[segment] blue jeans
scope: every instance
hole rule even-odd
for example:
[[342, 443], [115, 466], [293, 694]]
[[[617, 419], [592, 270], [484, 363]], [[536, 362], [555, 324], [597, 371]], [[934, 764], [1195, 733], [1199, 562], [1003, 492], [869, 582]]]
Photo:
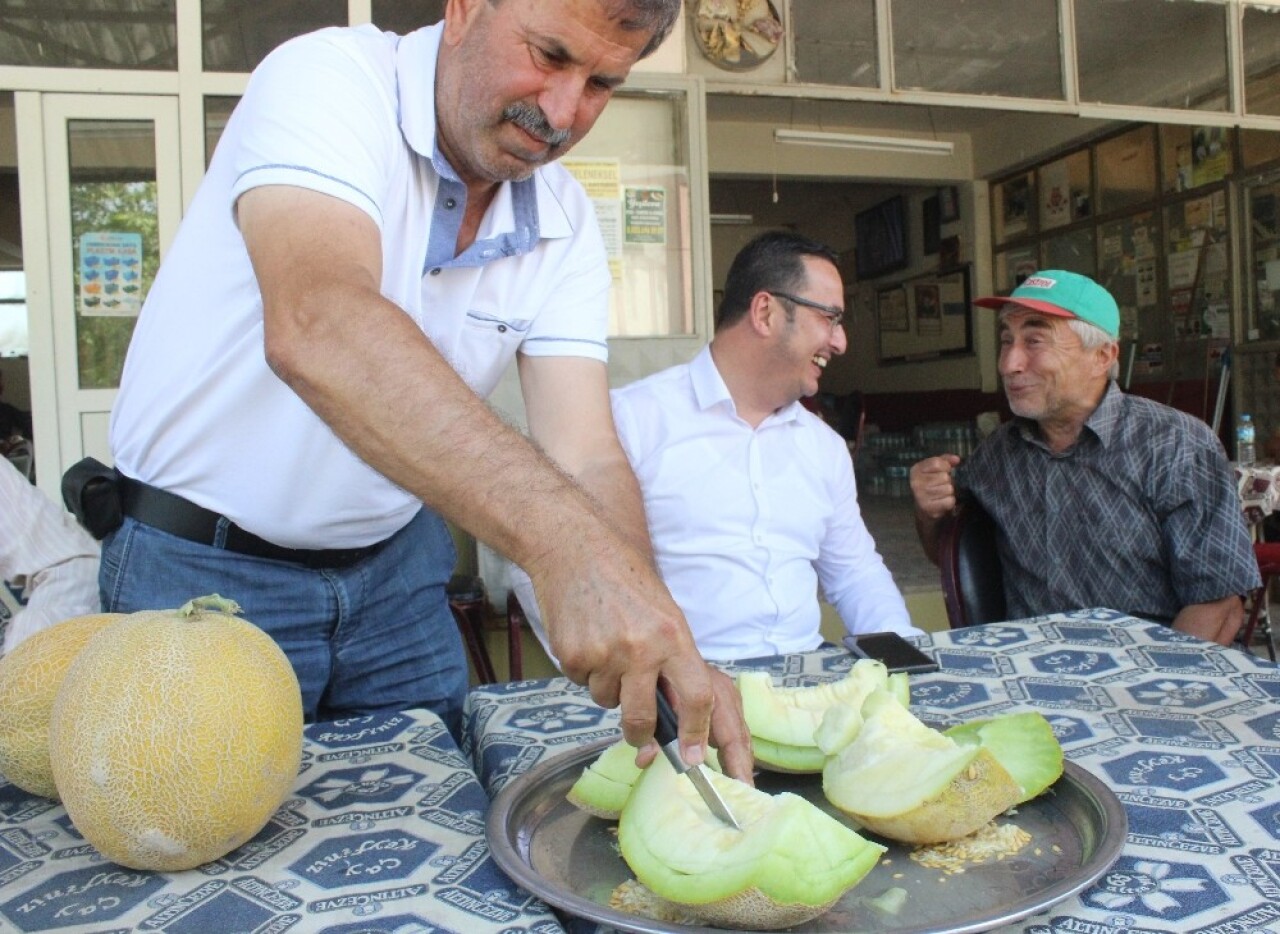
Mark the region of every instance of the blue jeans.
[[456, 561], [452, 538], [440, 516], [426, 508], [371, 555], [345, 568], [312, 569], [292, 563], [241, 555], [208, 545], [191, 542], [126, 517], [122, 526], [104, 539], [99, 581], [104, 610], [122, 612], [178, 607], [193, 597], [216, 593], [240, 603], [243, 617], [268, 633], [286, 653], [299, 679], [306, 721], [337, 719], [380, 711], [425, 707], [439, 714], [457, 738], [468, 680], [466, 655], [444, 591]]

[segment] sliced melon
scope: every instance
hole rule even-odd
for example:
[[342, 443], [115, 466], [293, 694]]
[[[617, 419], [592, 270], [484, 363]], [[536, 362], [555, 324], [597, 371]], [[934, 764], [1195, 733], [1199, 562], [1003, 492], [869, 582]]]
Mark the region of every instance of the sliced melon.
[[886, 691], [874, 691], [861, 709], [864, 721], [854, 741], [827, 760], [823, 773], [823, 790], [830, 802], [872, 832], [887, 838], [916, 844], [941, 843], [969, 835], [1021, 799], [1022, 788], [987, 749], [971, 737], [960, 741], [929, 728]]
[[823, 913], [874, 867], [885, 848], [862, 837], [803, 798], [787, 792], [774, 797], [718, 773], [706, 773], [744, 828], [739, 832], [713, 817], [690, 781], [676, 773], [661, 756], [640, 777], [622, 812], [618, 834], [622, 855], [641, 883], [661, 898], [680, 907], [703, 923], [743, 930], [767, 930], [800, 924]]
[[1038, 712], [1021, 712], [957, 725], [947, 730], [945, 734], [959, 741], [975, 739], [986, 747], [1022, 788], [1021, 803], [1040, 795], [1063, 774], [1064, 760], [1062, 749], [1048, 721]]
[[889, 675], [882, 662], [862, 658], [855, 663], [846, 677], [840, 680], [810, 687], [778, 687], [767, 672], [752, 671], [740, 673], [737, 678], [737, 686], [742, 697], [744, 717], [752, 735], [753, 749], [757, 764], [772, 771], [796, 773], [815, 773], [822, 770], [826, 755], [815, 738], [825, 714], [832, 708], [860, 710], [863, 701], [873, 690], [887, 688], [905, 704], [909, 703], [909, 685], [905, 674]]
[[[566, 794], [567, 800], [581, 810], [607, 820], [617, 820], [625, 803], [642, 771], [634, 762], [638, 750], [620, 739], [601, 753], [583, 772]], [[720, 772], [721, 768], [716, 750], [709, 747], [706, 763], [710, 768]]]

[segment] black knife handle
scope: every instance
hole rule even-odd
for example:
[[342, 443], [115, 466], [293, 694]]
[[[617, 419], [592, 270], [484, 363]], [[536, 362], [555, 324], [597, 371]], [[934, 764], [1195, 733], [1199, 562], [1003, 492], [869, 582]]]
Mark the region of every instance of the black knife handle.
[[656, 692], [657, 708], [657, 715], [655, 737], [661, 746], [665, 746], [674, 741], [678, 738], [678, 727], [676, 715], [662, 691], [659, 688]]

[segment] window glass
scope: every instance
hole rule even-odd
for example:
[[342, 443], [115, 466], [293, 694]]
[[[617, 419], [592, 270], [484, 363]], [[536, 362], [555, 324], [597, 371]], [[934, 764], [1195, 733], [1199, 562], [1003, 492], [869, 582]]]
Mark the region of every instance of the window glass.
[[1248, 262], [1250, 274], [1247, 286], [1250, 299], [1246, 315], [1246, 340], [1280, 340], [1280, 178], [1272, 177], [1252, 183], [1246, 190], [1246, 219]]
[[694, 334], [689, 161], [685, 96], [682, 92], [618, 93], [604, 111], [592, 131], [560, 162], [581, 181], [594, 202], [605, 240], [614, 281], [610, 297], [610, 336], [624, 337]]
[[439, 22], [444, 16], [445, 0], [372, 0], [372, 22], [381, 29], [403, 35], [429, 24]]
[[1240, 133], [1240, 145], [1243, 165], [1248, 169], [1280, 158], [1280, 133], [1266, 130], [1242, 129]]
[[1248, 113], [1275, 116], [1280, 114], [1280, 7], [1247, 7], [1243, 7], [1242, 36], [1245, 81], [1245, 108]]
[[796, 79], [802, 82], [876, 88], [879, 83], [875, 10], [874, 0], [791, 0], [790, 7], [794, 46]]
[[1155, 211], [1146, 211], [1099, 225], [1097, 280], [1111, 292], [1121, 310], [1121, 338], [1136, 336], [1138, 316], [1158, 314], [1160, 306], [1156, 250], [1160, 240]]
[[1218, 111], [1227, 110], [1227, 7], [1224, 3], [1195, 0], [1075, 0], [1075, 11], [1081, 100], [1107, 103]]
[[304, 4], [291, 0], [201, 0], [204, 69], [216, 72], [251, 72], [271, 50], [288, 39], [327, 26], [348, 24], [348, 0], [308, 0]]
[[1167, 206], [1164, 211], [1166, 276], [1167, 299], [1165, 306], [1172, 321], [1174, 339], [1229, 336], [1229, 257], [1225, 192], [1221, 188]]
[[1080, 273], [1092, 277], [1096, 276], [1096, 252], [1094, 242], [1094, 230], [1091, 225], [1043, 240], [1041, 251], [1042, 268], [1051, 269], [1062, 269]]
[[154, 123], [140, 120], [74, 120], [67, 123], [70, 160], [71, 227], [75, 257], [76, 318], [80, 388], [117, 388], [137, 315], [159, 264], [158, 213]]
[[970, 0], [941, 3], [936, 0], [892, 0], [894, 76], [897, 88], [1029, 98], [1063, 99], [1057, 0]]
[[239, 102], [239, 97], [227, 97], [205, 96], [205, 151], [206, 169], [211, 160], [217, 144], [235, 106]]
[[3, 27], [0, 31], [0, 65], [107, 69], [175, 70], [177, 66], [176, 35], [176, 0], [62, 0], [55, 4], [38, 0], [26, 4], [3, 3]]
[[1042, 166], [1038, 171], [1039, 211], [1038, 215], [1040, 230], [1047, 230], [1066, 225], [1090, 216], [1091, 210], [1091, 174], [1090, 155], [1088, 150], [1083, 150]]
[[1101, 142], [1097, 146], [1097, 164], [1100, 213], [1106, 213], [1147, 202], [1154, 198], [1156, 191], [1155, 131], [1152, 125], [1138, 127], [1131, 131]]
[[993, 218], [996, 242], [1002, 242], [1034, 233], [1036, 229], [1033, 211], [1035, 204], [1035, 173], [1023, 173], [994, 186], [992, 201]]
[[1183, 125], [1161, 125], [1160, 131], [1162, 191], [1167, 192], [1178, 192], [1223, 181], [1234, 170], [1235, 131], [1229, 128], [1211, 127], [1195, 127]]
[[995, 259], [993, 286], [997, 294], [1006, 295], [1029, 276], [1040, 268], [1038, 260], [1038, 250], [1033, 246], [997, 253]]

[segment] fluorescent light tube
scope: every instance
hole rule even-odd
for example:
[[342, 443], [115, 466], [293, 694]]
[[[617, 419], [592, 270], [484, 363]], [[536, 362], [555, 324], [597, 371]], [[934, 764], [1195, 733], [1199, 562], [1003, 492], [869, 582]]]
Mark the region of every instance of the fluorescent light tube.
[[750, 225], [755, 221], [752, 214], [711, 213], [710, 218], [712, 225]]
[[954, 144], [950, 141], [905, 137], [872, 136], [858, 134], [777, 128], [774, 133], [776, 143], [784, 143], [913, 154], [950, 155], [954, 153]]

